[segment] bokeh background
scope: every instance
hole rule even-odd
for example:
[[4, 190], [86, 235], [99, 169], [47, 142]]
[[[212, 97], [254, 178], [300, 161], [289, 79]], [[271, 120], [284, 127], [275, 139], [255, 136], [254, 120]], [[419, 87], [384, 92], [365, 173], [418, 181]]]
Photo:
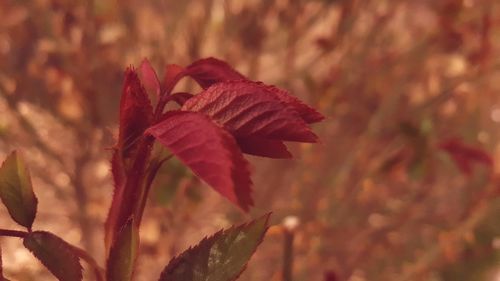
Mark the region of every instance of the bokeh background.
[[[239, 223], [272, 210], [272, 227], [240, 280], [283, 280], [283, 220], [300, 222], [295, 230], [293, 281], [446, 280], [500, 280], [500, 167], [496, 164], [500, 156], [500, 1], [488, 0], [170, 0], [0, 0], [0, 160], [14, 149], [22, 150], [33, 175], [35, 191], [40, 201], [35, 229], [48, 230], [88, 250], [103, 264], [103, 225], [112, 194], [108, 160], [117, 130], [118, 106], [124, 69], [148, 58], [160, 74], [167, 63], [186, 65], [197, 59], [212, 56], [223, 59], [250, 78], [286, 88], [328, 117], [314, 128], [322, 140], [319, 145], [290, 145], [296, 160], [269, 160], [250, 157], [254, 170], [256, 207], [246, 215], [197, 180], [175, 160], [165, 165], [155, 183], [141, 231], [142, 241], [137, 280], [155, 280], [169, 259], [203, 237], [231, 224]], [[54, 280], [15, 238], [1, 238], [5, 275], [13, 280]], [[0, 210], [0, 228], [15, 228], [3, 206]], [[200, 89], [186, 78], [178, 88], [195, 92]]]

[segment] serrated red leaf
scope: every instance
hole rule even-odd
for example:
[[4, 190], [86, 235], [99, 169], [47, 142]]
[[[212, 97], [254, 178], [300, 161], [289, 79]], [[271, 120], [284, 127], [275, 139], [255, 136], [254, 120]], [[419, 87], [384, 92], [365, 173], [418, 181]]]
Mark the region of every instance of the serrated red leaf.
[[201, 59], [193, 63], [186, 68], [186, 74], [194, 79], [201, 87], [205, 89], [216, 83], [226, 81], [248, 79], [230, 66], [230, 65], [223, 61], [211, 57], [209, 58]]
[[[202, 88], [206, 89], [212, 85], [221, 82], [225, 82], [237, 80], [245, 80], [250, 81], [248, 78], [237, 71], [225, 62], [214, 58], [205, 58], [195, 62], [186, 68], [186, 75], [188, 75], [198, 82]], [[294, 108], [304, 121], [309, 124], [319, 122], [324, 119], [324, 116], [292, 95], [288, 91], [272, 86], [266, 85], [260, 82], [252, 82], [254, 83], [258, 83], [267, 88], [268, 91], [271, 92], [279, 99], [283, 102]]]
[[72, 246], [57, 236], [51, 233], [43, 231], [35, 231], [27, 234], [27, 235], [23, 240], [23, 244], [27, 249], [31, 251], [34, 256], [60, 281], [75, 281], [82, 280], [82, 268], [78, 256], [72, 251]]
[[165, 146], [195, 173], [199, 177], [206, 182], [222, 195], [246, 211], [253, 203], [251, 196], [251, 182], [248, 162], [244, 159], [240, 149], [231, 134], [215, 124], [206, 116], [200, 113], [175, 111], [168, 113], [162, 121], [148, 129], [146, 133], [153, 135], [159, 142]]
[[291, 93], [287, 91], [273, 86], [266, 85], [262, 84], [267, 88], [267, 90], [271, 92], [280, 100], [293, 108], [306, 123], [310, 124], [319, 122], [323, 120], [324, 116], [313, 108], [307, 105], [294, 96], [290, 94]]
[[148, 93], [158, 98], [160, 95], [160, 83], [157, 75], [155, 71], [148, 60], [144, 59], [141, 64], [139, 68], [139, 74], [140, 78]]
[[[149, 156], [150, 150], [145, 139], [143, 134], [145, 129], [149, 127], [153, 119], [153, 110], [148, 96], [140, 80], [136, 71], [132, 68], [128, 68], [125, 73], [125, 78], [122, 95], [120, 103], [120, 123], [118, 141], [111, 162], [111, 169], [115, 187], [112, 202], [105, 225], [105, 242], [107, 252], [117, 232], [126, 222], [134, 208], [135, 193], [140, 192], [142, 175], [146, 167], [146, 160]], [[143, 159], [140, 161], [135, 161], [138, 159]]]
[[215, 84], [206, 90], [190, 99], [182, 106], [182, 110], [198, 112], [204, 113], [217, 123], [225, 128], [238, 138], [251, 137], [283, 141], [317, 142], [317, 137], [310, 129], [306, 123], [299, 115], [294, 108], [283, 102], [272, 92], [265, 85], [249, 81], [240, 80]]
[[464, 143], [458, 139], [454, 138], [452, 139], [444, 140], [438, 144], [438, 147], [446, 151], [451, 156], [455, 163], [461, 171], [463, 173], [467, 175], [471, 174], [473, 170], [472, 168], [474, 164], [481, 164], [491, 169], [493, 166], [493, 160], [491, 156], [485, 151], [481, 149]]
[[135, 69], [127, 68], [125, 75], [125, 80], [120, 105], [120, 118], [118, 142], [117, 149], [119, 150], [121, 158], [124, 163], [124, 167], [127, 171], [129, 167], [128, 159], [130, 159], [137, 148], [138, 144], [138, 139], [142, 136], [144, 131], [151, 123], [153, 117], [152, 112], [153, 110], [149, 99], [144, 88], [141, 83]]
[[243, 153], [259, 156], [278, 159], [283, 159], [292, 158], [292, 154], [288, 150], [284, 143], [281, 141], [271, 140], [259, 138], [246, 137], [236, 139], [238, 144]]
[[202, 281], [206, 280], [233, 281], [237, 279], [245, 269], [248, 262], [258, 246], [261, 243], [268, 228], [269, 213], [264, 216], [249, 223], [218, 232], [212, 236], [204, 239], [197, 245], [187, 250], [180, 255], [172, 259], [162, 272], [159, 281]]

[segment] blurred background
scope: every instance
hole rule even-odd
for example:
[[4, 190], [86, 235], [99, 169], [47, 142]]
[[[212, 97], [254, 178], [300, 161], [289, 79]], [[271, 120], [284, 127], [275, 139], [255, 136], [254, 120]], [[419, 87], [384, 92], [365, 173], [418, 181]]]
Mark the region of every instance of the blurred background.
[[[321, 145], [291, 145], [295, 160], [272, 160], [248, 157], [253, 164], [256, 206], [246, 215], [196, 179], [175, 160], [167, 163], [156, 180], [141, 231], [142, 245], [136, 280], [156, 280], [168, 260], [208, 234], [273, 210], [272, 227], [240, 281], [282, 280], [284, 243], [282, 220], [299, 224], [295, 229], [293, 276], [294, 281], [463, 280], [500, 281], [500, 167], [494, 164], [500, 156], [500, 2], [493, 0], [191, 0], [1, 0], [0, 5], [0, 160], [14, 149], [22, 150], [33, 176], [35, 190], [40, 201], [35, 229], [51, 231], [91, 252], [103, 265], [103, 225], [113, 192], [108, 163], [117, 130], [118, 108], [124, 69], [148, 58], [162, 76], [166, 63], [186, 65], [199, 58], [213, 56], [224, 60], [250, 78], [283, 87], [321, 111], [328, 119], [313, 127], [321, 139]], [[14, 238], [1, 238], [5, 275], [12, 280], [54, 280]], [[4, 207], [0, 207], [0, 228], [16, 229]], [[196, 84], [185, 79], [178, 88], [198, 92]]]

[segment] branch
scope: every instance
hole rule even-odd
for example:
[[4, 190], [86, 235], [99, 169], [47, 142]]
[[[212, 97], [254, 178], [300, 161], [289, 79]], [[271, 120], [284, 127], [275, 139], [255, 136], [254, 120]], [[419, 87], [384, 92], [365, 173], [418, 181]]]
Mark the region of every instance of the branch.
[[0, 229], [0, 236], [15, 237], [21, 238], [25, 238], [28, 234], [29, 233], [24, 231], [20, 231], [5, 229]]

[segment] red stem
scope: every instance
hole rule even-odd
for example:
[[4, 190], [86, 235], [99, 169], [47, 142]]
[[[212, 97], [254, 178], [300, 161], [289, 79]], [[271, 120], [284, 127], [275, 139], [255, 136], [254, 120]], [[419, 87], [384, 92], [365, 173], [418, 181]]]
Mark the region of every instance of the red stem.
[[185, 73], [181, 72], [178, 74], [168, 83], [167, 84], [165, 89], [159, 100], [155, 109], [154, 115], [154, 119], [153, 123], [156, 123], [160, 119], [164, 109], [166, 105], [171, 99], [170, 95], [175, 86], [180, 79], [184, 77]]
[[16, 237], [21, 238], [25, 238], [28, 234], [28, 232], [22, 231], [11, 230], [5, 229], [0, 229], [0, 236]]

